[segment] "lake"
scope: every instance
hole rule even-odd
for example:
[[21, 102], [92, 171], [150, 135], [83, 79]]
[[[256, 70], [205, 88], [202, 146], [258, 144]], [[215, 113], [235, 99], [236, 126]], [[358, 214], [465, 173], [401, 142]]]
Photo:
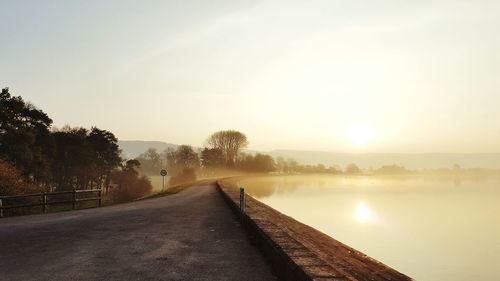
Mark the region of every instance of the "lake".
[[264, 176], [240, 180], [239, 185], [244, 186], [247, 193], [281, 212], [317, 229], [346, 244], [418, 280], [500, 280], [500, 178], [468, 178], [446, 177], [395, 176], [389, 177], [367, 176]]

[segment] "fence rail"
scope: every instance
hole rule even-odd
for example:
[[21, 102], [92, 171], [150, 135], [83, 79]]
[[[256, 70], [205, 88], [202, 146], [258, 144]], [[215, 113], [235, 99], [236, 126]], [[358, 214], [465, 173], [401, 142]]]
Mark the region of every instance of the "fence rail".
[[[0, 218], [4, 217], [4, 210], [14, 209], [21, 208], [36, 207], [43, 206], [43, 213], [47, 213], [49, 205], [63, 204], [67, 204], [71, 203], [73, 210], [77, 209], [77, 203], [85, 201], [97, 201], [100, 208], [102, 200], [102, 189], [88, 189], [86, 190], [79, 190], [65, 191], [55, 192], [39, 193], [22, 195], [8, 196], [0, 196]], [[38, 197], [40, 199], [33, 203], [27, 203], [7, 204], [7, 203], [21, 199], [31, 198], [35, 198]], [[78, 198], [78, 194], [84, 194], [86, 193], [97, 193], [97, 197], [95, 196], [82, 198]], [[62, 195], [72, 195], [70, 199], [53, 198]]]

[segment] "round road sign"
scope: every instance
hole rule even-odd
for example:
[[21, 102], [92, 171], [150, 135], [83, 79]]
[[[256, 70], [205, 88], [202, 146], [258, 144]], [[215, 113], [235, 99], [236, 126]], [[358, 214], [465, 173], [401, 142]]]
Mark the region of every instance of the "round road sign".
[[166, 176], [167, 175], [167, 171], [164, 169], [163, 168], [160, 172], [161, 177], [162, 176]]

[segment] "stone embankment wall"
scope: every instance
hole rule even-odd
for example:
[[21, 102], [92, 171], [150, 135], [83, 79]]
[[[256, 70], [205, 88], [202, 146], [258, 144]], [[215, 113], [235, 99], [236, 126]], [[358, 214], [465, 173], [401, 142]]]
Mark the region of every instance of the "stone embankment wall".
[[256, 244], [264, 253], [269, 260], [279, 277], [285, 280], [373, 280], [377, 281], [396, 280], [412, 280], [411, 278], [324, 234], [283, 214], [246, 194], [246, 211], [244, 215], [239, 214], [239, 190], [233, 180], [223, 179], [217, 182], [223, 196], [234, 211], [241, 216], [242, 223]]

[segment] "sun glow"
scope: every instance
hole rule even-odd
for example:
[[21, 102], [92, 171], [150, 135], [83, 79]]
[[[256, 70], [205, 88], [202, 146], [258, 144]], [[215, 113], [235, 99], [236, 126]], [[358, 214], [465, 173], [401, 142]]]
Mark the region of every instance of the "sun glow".
[[358, 145], [363, 145], [365, 144], [374, 138], [374, 132], [372, 128], [368, 124], [362, 123], [358, 123], [351, 125], [348, 129], [348, 134], [353, 143], [354, 143]]
[[372, 222], [375, 220], [375, 216], [372, 210], [363, 202], [359, 202], [356, 206], [356, 208], [355, 215], [357, 220], [361, 222]]

